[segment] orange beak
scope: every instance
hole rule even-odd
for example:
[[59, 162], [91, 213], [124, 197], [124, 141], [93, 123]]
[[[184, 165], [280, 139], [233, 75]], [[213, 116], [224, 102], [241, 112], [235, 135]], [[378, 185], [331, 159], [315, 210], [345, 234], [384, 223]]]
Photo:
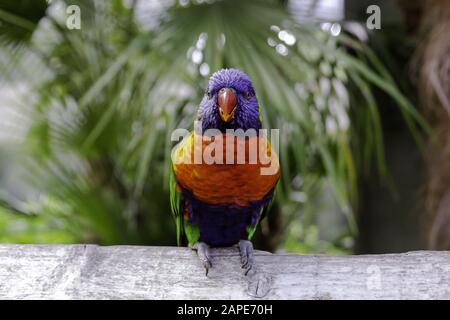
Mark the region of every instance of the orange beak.
[[237, 99], [236, 94], [234, 89], [230, 88], [222, 88], [219, 92], [218, 96], [219, 114], [221, 118], [224, 122], [229, 122], [234, 118], [234, 114], [236, 109]]

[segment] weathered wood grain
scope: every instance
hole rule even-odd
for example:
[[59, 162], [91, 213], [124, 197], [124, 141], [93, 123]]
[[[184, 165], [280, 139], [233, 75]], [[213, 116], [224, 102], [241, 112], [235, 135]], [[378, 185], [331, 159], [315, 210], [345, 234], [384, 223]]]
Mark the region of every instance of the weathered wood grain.
[[450, 252], [438, 252], [426, 251], [381, 255], [337, 256], [274, 254], [257, 251], [255, 269], [246, 277], [239, 265], [238, 248], [213, 250], [213, 266], [207, 278], [194, 252], [187, 248], [165, 247], [73, 245], [0, 245], [0, 299], [260, 299], [450, 299]]

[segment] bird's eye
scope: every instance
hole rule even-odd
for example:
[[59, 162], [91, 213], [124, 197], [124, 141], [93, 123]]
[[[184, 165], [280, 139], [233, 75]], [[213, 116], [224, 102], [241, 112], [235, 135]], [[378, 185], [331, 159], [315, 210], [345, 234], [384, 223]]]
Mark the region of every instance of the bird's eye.
[[211, 91], [207, 90], [206, 94], [209, 100], [210, 99], [212, 98], [212, 94]]
[[249, 91], [247, 91], [244, 95], [244, 96], [246, 100], [250, 100], [252, 97], [252, 93]]

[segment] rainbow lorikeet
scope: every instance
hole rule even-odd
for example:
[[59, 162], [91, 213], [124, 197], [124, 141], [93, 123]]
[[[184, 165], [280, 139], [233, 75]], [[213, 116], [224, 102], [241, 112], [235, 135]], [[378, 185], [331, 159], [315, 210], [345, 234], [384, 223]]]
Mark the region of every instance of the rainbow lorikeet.
[[[210, 247], [239, 246], [242, 266], [248, 272], [253, 266], [253, 246], [251, 240], [258, 224], [264, 217], [269, 209], [280, 174], [279, 161], [269, 142], [263, 135], [246, 135], [238, 139], [234, 132], [247, 132], [251, 131], [258, 132], [261, 127], [260, 110], [253, 85], [249, 77], [242, 71], [235, 69], [222, 69], [212, 75], [198, 111], [197, 120], [198, 128], [189, 134], [173, 149], [170, 192], [172, 212], [176, 222], [177, 229], [178, 245], [182, 244], [183, 240], [187, 240], [189, 246], [196, 251], [206, 270], [206, 275], [212, 265], [211, 260]], [[205, 152], [211, 147], [212, 140], [218, 142], [214, 145], [225, 148], [221, 161], [195, 161], [196, 151]], [[269, 158], [270, 165], [267, 161], [248, 161], [252, 157], [250, 145], [253, 142], [257, 142], [259, 152], [264, 149], [263, 154]], [[245, 149], [245, 161], [239, 161], [237, 151]], [[271, 166], [271, 174], [261, 174], [264, 166]], [[221, 160], [222, 156], [216, 150], [210, 154]], [[232, 161], [226, 158], [231, 151]], [[217, 138], [223, 138], [221, 143]]]

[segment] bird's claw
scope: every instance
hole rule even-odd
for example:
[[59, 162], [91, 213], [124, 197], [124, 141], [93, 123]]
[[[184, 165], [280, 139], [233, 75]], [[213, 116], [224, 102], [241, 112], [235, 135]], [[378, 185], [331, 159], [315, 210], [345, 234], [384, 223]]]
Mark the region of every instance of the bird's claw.
[[202, 264], [205, 269], [205, 275], [207, 276], [209, 272], [209, 270], [212, 266], [210, 250], [209, 246], [206, 243], [202, 242], [198, 242], [192, 246], [192, 249], [197, 251], [197, 254]]
[[248, 240], [240, 240], [239, 243], [239, 247], [241, 259], [241, 265], [244, 270], [245, 268], [245, 274], [246, 276], [251, 269], [252, 269], [254, 262], [254, 252], [252, 243]]

